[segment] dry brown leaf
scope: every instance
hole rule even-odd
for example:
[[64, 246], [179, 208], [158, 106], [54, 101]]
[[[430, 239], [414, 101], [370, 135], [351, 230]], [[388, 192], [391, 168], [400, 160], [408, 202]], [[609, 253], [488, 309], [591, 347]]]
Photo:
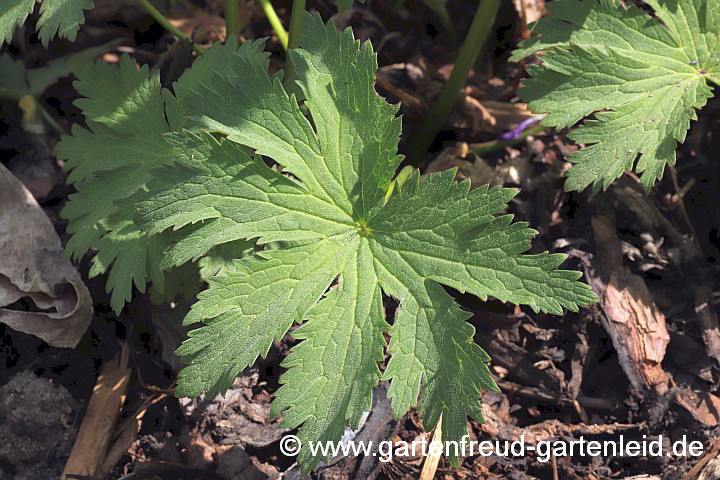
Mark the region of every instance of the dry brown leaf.
[[[75, 348], [89, 325], [92, 315], [92, 303], [90, 295], [79, 274], [72, 264], [64, 258], [61, 243], [50, 221], [33, 196], [4, 166], [0, 165], [0, 321], [19, 331], [37, 336], [53, 346]], [[5, 308], [23, 298], [30, 298], [39, 311], [27, 311]]]
[[484, 160], [469, 152], [467, 143], [461, 142], [445, 148], [437, 157], [430, 162], [425, 173], [432, 173], [441, 172], [451, 168], [457, 168], [456, 180], [460, 181], [470, 178], [472, 187], [476, 187], [490, 182], [493, 177], [494, 171], [493, 167], [489, 166]]
[[528, 107], [526, 103], [514, 103], [484, 99], [477, 96], [483, 93], [472, 87], [466, 87], [458, 99], [456, 108], [450, 116], [449, 123], [458, 128], [466, 128], [471, 130], [471, 135], [476, 136], [486, 132], [499, 134], [513, 129], [526, 120], [536, 117]]

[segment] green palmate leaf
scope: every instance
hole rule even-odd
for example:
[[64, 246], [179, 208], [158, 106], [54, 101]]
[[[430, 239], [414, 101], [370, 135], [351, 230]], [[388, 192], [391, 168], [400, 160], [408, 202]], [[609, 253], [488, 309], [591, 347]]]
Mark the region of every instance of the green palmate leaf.
[[[354, 426], [371, 404], [371, 389], [382, 378], [390, 379], [394, 413], [400, 416], [419, 401], [429, 430], [443, 414], [446, 438], [458, 441], [467, 431], [467, 416], [482, 419], [481, 391], [496, 389], [486, 364], [490, 359], [473, 340], [474, 327], [465, 322], [470, 315], [459, 308], [442, 284], [484, 299], [490, 296], [556, 314], [596, 300], [577, 272], [555, 270], [565, 258], [561, 255], [524, 255], [535, 232], [501, 214], [516, 190], [482, 187], [471, 191], [469, 182], [455, 183], [453, 170], [421, 179], [417, 171], [395, 186], [386, 199], [388, 187], [402, 158], [396, 153], [401, 129], [396, 106], [388, 105], [374, 90], [376, 59], [369, 42], [360, 45], [349, 30], [341, 33], [308, 13], [298, 48], [290, 53], [309, 119], [278, 77], [267, 75], [267, 58], [256, 44], [246, 47], [214, 45], [175, 86], [175, 96], [166, 95], [166, 112], [175, 132], [164, 136], [175, 161], [150, 170], [153, 178], [133, 200], [138, 205], [134, 224], [152, 238], [170, 233], [173, 239], [160, 260], [161, 269], [217, 252], [220, 245], [256, 238], [257, 248], [273, 243], [275, 248], [245, 254], [212, 279], [184, 322], [201, 324], [178, 351], [190, 365], [179, 374], [177, 395], [224, 392], [238, 374], [262, 355], [296, 323], [306, 322], [291, 334], [300, 341], [283, 364], [288, 367], [273, 408], [290, 427], [300, 426], [302, 442], [338, 440], [347, 424]], [[382, 292], [399, 300], [389, 351], [393, 356], [384, 374], [377, 365], [383, 359], [385, 323], [382, 305]], [[322, 460], [303, 447], [298, 460], [306, 471]], [[118, 116], [96, 115], [90, 105], [85, 111], [109, 124]], [[283, 173], [267, 166], [265, 156], [284, 167]]]
[[549, 15], [532, 25], [534, 37], [523, 42], [513, 55], [515, 61], [542, 50], [542, 66], [527, 66], [531, 78], [519, 92], [535, 113], [549, 113], [543, 124], [562, 128], [573, 125], [589, 115], [595, 116], [569, 135], [574, 141], [591, 145], [570, 155], [567, 159], [575, 164], [567, 173], [566, 190], [581, 190], [592, 183], [596, 189], [606, 188], [627, 169], [635, 168], [647, 190], [661, 177], [666, 164], [674, 165], [677, 142], [684, 141], [691, 120], [697, 119], [695, 110], [702, 107], [712, 95], [710, 83], [720, 84], [720, 3], [715, 0], [646, 0], [654, 11], [656, 19], [634, 5], [625, 6], [618, 0], [557, 0], [548, 4]]

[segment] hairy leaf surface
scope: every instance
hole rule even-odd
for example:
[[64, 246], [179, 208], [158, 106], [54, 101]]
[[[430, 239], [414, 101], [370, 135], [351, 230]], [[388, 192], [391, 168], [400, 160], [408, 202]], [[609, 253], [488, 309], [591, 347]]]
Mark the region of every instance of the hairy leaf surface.
[[570, 134], [573, 141], [590, 145], [568, 156], [568, 160], [576, 164], [568, 171], [565, 189], [581, 190], [591, 184], [597, 189], [606, 188], [628, 168], [640, 173], [643, 185], [648, 189], [662, 176], [666, 165], [674, 165], [676, 158], [675, 150], [678, 142], [683, 142], [691, 121], [696, 119], [696, 109], [703, 107], [712, 95], [711, 83], [720, 84], [720, 3], [715, 0], [645, 0], [654, 11], [656, 19], [634, 5], [625, 6], [619, 0], [557, 0], [548, 4], [549, 15], [531, 26], [534, 37], [522, 42], [511, 59], [518, 60], [541, 50], [542, 66], [530, 65], [526, 68], [531, 76], [519, 93], [535, 113], [548, 113], [542, 124], [562, 128], [574, 125], [585, 117], [593, 116]]
[[[474, 328], [466, 322], [470, 315], [459, 308], [442, 284], [486, 299], [490, 296], [556, 314], [593, 302], [595, 297], [576, 272], [557, 270], [564, 255], [524, 255], [535, 232], [507, 215], [497, 216], [517, 192], [511, 189], [482, 187], [471, 191], [469, 182], [455, 183], [453, 170], [421, 179], [416, 171], [386, 199], [387, 189], [402, 158], [396, 153], [402, 125], [395, 106], [388, 105], [374, 90], [376, 59], [369, 42], [360, 45], [349, 30], [342, 32], [307, 14], [299, 48], [290, 52], [308, 117], [278, 76], [268, 75], [266, 57], [257, 44], [244, 48], [216, 45], [175, 85], [175, 96], [166, 95], [167, 116], [178, 131], [164, 136], [174, 161], [149, 171], [153, 179], [138, 197], [136, 225], [152, 238], [172, 232], [173, 240], [160, 261], [162, 267], [182, 264], [230, 242], [255, 238], [257, 245], [277, 245], [242, 257], [212, 279], [186, 319], [187, 324], [202, 322], [178, 351], [190, 365], [179, 375], [177, 395], [224, 392], [238, 375], [298, 323], [292, 335], [301, 341], [288, 357], [273, 411], [284, 416], [286, 425], [299, 428], [302, 441], [338, 441], [346, 425], [356, 425], [371, 403], [371, 389], [382, 378], [390, 379], [394, 413], [400, 416], [419, 401], [429, 430], [443, 414], [446, 438], [458, 440], [467, 432], [467, 416], [482, 419], [481, 391], [497, 389], [487, 368], [488, 356], [473, 340]], [[382, 293], [400, 300], [392, 329], [384, 320]], [[303, 447], [298, 460], [306, 471], [322, 460]], [[388, 328], [392, 358], [384, 374], [380, 369]], [[271, 158], [280, 168], [268, 166]]]

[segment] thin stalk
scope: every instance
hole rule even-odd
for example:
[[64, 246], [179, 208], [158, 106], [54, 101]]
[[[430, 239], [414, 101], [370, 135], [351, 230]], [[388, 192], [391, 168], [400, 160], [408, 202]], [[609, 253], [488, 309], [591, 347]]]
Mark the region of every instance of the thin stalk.
[[168, 19], [147, 0], [136, 0], [157, 22], [178, 39], [188, 41], [194, 50], [199, 54], [203, 54], [204, 50], [201, 48], [186, 35], [176, 27], [170, 23]]
[[283, 47], [287, 52], [288, 46], [288, 34], [283, 26], [270, 1], [271, 0], [259, 0], [265, 14], [270, 24]]
[[547, 127], [540, 126], [538, 127], [532, 127], [522, 132], [518, 138], [512, 139], [501, 139], [469, 145], [469, 149], [476, 154], [481, 156], [501, 149], [506, 147], [515, 145], [524, 142], [529, 135], [539, 134], [549, 129]]
[[431, 143], [444, 123], [454, 104], [462, 87], [465, 83], [468, 72], [476, 60], [494, 23], [501, 0], [481, 0], [468, 33], [459, 52], [449, 79], [432, 108], [421, 129], [415, 136], [411, 145], [410, 163], [417, 165], [421, 164]]
[[[290, 22], [288, 46], [287, 50], [299, 47], [299, 37], [306, 5], [306, 0], [293, 0]], [[285, 73], [285, 80], [289, 79], [295, 76], [295, 72], [290, 55], [286, 56]]]
[[224, 12], [226, 28], [227, 38], [234, 34], [237, 39], [240, 35], [240, 29], [238, 19], [238, 0], [224, 0]]
[[65, 134], [65, 131], [43, 106], [39, 105], [38, 104], [38, 108], [41, 115], [50, 126], [60, 134]]
[[297, 48], [299, 45], [299, 36], [304, 13], [306, 6], [306, 0], [293, 0], [293, 4], [292, 9], [290, 23], [289, 36], [288, 49]]

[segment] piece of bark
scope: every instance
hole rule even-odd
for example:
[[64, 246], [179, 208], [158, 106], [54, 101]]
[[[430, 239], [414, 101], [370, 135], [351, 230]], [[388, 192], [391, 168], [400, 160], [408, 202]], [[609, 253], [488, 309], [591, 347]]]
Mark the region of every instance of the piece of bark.
[[669, 358], [675, 366], [685, 371], [694, 378], [696, 377], [709, 384], [713, 384], [712, 369], [712, 359], [708, 356], [703, 345], [687, 334], [670, 331], [671, 339], [668, 352]]
[[716, 427], [720, 421], [719, 413], [720, 411], [720, 398], [712, 394], [705, 392], [693, 392], [690, 388], [682, 387], [676, 394], [674, 400], [676, 404], [684, 408], [697, 421], [709, 427]]
[[589, 343], [586, 326], [586, 322], [583, 316], [579, 324], [575, 324], [574, 328], [577, 339], [571, 361], [571, 371], [572, 375], [570, 380], [568, 381], [566, 390], [571, 398], [576, 399], [580, 393], [583, 378], [583, 374], [589, 352]]
[[[629, 271], [623, 263], [622, 247], [617, 236], [614, 212], [603, 203], [593, 215], [591, 222], [596, 250], [594, 266], [598, 272], [590, 275], [590, 283], [600, 298], [600, 307], [604, 313], [601, 317], [601, 322], [612, 339], [621, 366], [637, 394], [649, 393], [657, 398], [667, 393], [675, 385], [661, 365], [669, 339], [664, 316], [654, 303], [643, 279]], [[689, 412], [694, 419], [706, 426], [713, 427], [720, 423], [720, 398], [710, 393], [697, 394], [685, 386], [674, 392], [674, 403]]]
[[136, 439], [140, 426], [140, 421], [135, 415], [120, 425], [120, 431], [117, 437], [108, 450], [105, 456], [101, 467], [99, 471], [102, 478], [107, 477], [126, 453]]
[[616, 181], [612, 188], [612, 194], [625, 207], [632, 212], [644, 230], [655, 230], [669, 236], [680, 255], [674, 261], [685, 270], [694, 273], [687, 287], [688, 291], [693, 291], [694, 308], [708, 355], [715, 361], [716, 365], [720, 365], [720, 322], [717, 314], [713, 308], [713, 294], [710, 281], [712, 274], [708, 269], [702, 249], [696, 238], [689, 238], [682, 234], [671, 221], [666, 218], [644, 193], [638, 182], [632, 180], [629, 176], [625, 175]]
[[664, 395], [669, 389], [669, 378], [661, 364], [670, 338], [663, 315], [654, 303], [643, 279], [631, 272], [623, 263], [622, 247], [616, 233], [614, 212], [606, 207], [602, 207], [592, 216], [591, 223], [596, 248], [595, 263], [599, 276], [594, 279], [593, 287], [600, 297], [600, 305], [604, 313], [600, 320], [611, 338], [622, 368], [634, 389], [639, 393], [649, 392], [655, 395]]
[[588, 437], [598, 435], [615, 435], [625, 432], [637, 431], [639, 436], [643, 425], [637, 424], [567, 424], [555, 419], [549, 420], [523, 427], [504, 422], [498, 418], [491, 409], [484, 409], [486, 423], [479, 425], [481, 431], [493, 438], [493, 440], [508, 441], [517, 441], [523, 437], [527, 445], [535, 446], [538, 442], [561, 438], [576, 438], [580, 436]]
[[225, 478], [229, 480], [239, 479], [248, 480], [265, 480], [269, 478], [268, 475], [259, 470], [253, 463], [251, 458], [239, 444], [234, 446], [221, 446], [216, 449], [217, 461], [217, 473]]
[[113, 428], [122, 408], [131, 372], [128, 363], [129, 351], [125, 344], [119, 355], [114, 359], [105, 363], [100, 372], [72, 450], [60, 480], [66, 480], [68, 474], [87, 475], [94, 476], [99, 473], [105, 459], [108, 446], [113, 434]]

